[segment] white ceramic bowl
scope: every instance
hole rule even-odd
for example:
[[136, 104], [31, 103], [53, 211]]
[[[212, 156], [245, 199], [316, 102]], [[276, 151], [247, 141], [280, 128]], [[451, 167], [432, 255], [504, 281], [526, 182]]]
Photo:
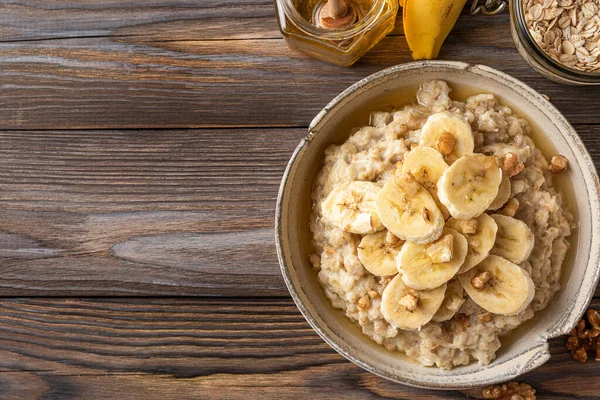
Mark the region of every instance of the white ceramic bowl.
[[[282, 273], [291, 295], [307, 321], [328, 344], [345, 357], [366, 370], [393, 381], [412, 386], [438, 389], [474, 387], [508, 381], [541, 365], [549, 359], [548, 339], [568, 333], [580, 318], [592, 297], [598, 281], [600, 268], [600, 184], [592, 160], [574, 129], [557, 109], [541, 95], [525, 84], [505, 74], [487, 67], [456, 62], [431, 61], [406, 64], [390, 68], [363, 79], [346, 90], [329, 103], [312, 121], [308, 135], [300, 142], [287, 167], [281, 185], [276, 210], [276, 242]], [[332, 307], [308, 262], [310, 252], [308, 222], [311, 182], [315, 174], [321, 167], [323, 150], [330, 144], [343, 142], [350, 132], [343, 127], [347, 120], [366, 109], [370, 109], [391, 93], [411, 91], [413, 98], [418, 84], [424, 79], [443, 78], [455, 87], [468, 86], [482, 92], [492, 92], [506, 104], [510, 105], [531, 122], [537, 124], [539, 132], [543, 132], [552, 145], [568, 158], [570, 167], [567, 176], [572, 183], [578, 224], [577, 239], [572, 245], [563, 270], [563, 287], [554, 297], [546, 310], [537, 314], [505, 340], [494, 361], [489, 366], [481, 366], [476, 363], [446, 371], [436, 368], [424, 367], [395, 352], [388, 351], [362, 334], [358, 326], [347, 318], [342, 311]]]

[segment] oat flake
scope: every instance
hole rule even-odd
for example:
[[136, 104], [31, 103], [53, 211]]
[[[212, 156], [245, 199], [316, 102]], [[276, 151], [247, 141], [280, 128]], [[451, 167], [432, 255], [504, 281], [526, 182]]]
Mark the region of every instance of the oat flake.
[[597, 59], [600, 54], [600, 0], [528, 0], [523, 3], [526, 24], [532, 37], [547, 55], [565, 66], [584, 71], [600, 71], [600, 64]]

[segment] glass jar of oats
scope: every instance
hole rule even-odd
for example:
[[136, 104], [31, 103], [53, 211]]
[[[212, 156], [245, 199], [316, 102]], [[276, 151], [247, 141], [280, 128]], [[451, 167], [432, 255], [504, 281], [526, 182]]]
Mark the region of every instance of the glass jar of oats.
[[600, 0], [510, 0], [511, 32], [516, 47], [523, 59], [533, 68], [543, 76], [558, 83], [574, 85], [600, 85]]

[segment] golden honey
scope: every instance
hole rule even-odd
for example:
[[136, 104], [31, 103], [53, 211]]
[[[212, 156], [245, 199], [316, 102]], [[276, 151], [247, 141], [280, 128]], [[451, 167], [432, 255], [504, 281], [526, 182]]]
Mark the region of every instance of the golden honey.
[[354, 63], [393, 29], [398, 9], [398, 0], [348, 0], [357, 12], [357, 21], [353, 24], [343, 28], [330, 30], [320, 27], [318, 20], [318, 13], [325, 4], [326, 0], [275, 0], [280, 31], [289, 47], [297, 50], [317, 59], [341, 66], [350, 66]]

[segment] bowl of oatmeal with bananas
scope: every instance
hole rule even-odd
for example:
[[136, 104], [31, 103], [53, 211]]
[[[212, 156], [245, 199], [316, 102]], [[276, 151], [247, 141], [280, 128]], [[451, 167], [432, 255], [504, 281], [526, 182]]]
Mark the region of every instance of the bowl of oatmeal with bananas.
[[542, 364], [550, 357], [547, 340], [571, 331], [593, 295], [599, 275], [600, 256], [598, 238], [600, 207], [598, 178], [592, 162], [578, 136], [561, 114], [543, 97], [516, 79], [486, 67], [448, 62], [422, 62], [393, 67], [357, 83], [332, 101], [312, 122], [308, 135], [295, 151], [282, 182], [276, 217], [277, 245], [283, 275], [294, 300], [313, 328], [338, 352], [367, 370], [397, 382], [421, 387], [448, 388], [476, 386], [509, 380]]

